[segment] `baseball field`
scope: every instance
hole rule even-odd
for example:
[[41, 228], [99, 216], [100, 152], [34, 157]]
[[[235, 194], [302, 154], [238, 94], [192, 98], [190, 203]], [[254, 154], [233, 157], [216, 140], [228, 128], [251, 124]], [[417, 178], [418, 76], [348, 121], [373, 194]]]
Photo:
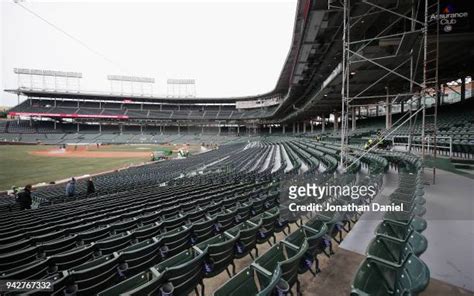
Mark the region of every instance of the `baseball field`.
[[200, 147], [196, 145], [184, 147], [169, 145], [115, 145], [82, 147], [68, 146], [67, 149], [61, 149], [57, 146], [37, 145], [0, 145], [0, 191], [10, 189], [13, 185], [22, 187], [27, 184], [35, 184], [43, 182], [48, 182], [60, 180], [74, 176], [81, 176], [87, 174], [95, 174], [111, 170], [117, 169], [150, 161], [152, 152], [159, 151], [172, 151], [172, 157], [176, 156], [178, 150], [183, 148], [193, 153], [199, 152]]

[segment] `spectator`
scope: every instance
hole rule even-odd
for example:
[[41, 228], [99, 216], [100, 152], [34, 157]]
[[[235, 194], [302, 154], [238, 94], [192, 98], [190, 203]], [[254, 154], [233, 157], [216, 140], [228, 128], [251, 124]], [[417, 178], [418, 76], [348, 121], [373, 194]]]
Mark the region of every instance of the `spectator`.
[[20, 206], [20, 210], [31, 209], [32, 201], [31, 193], [32, 187], [33, 186], [29, 184], [25, 186], [24, 191], [19, 193], [18, 195], [18, 199], [17, 200]]
[[14, 186], [12, 186], [12, 188], [10, 192], [8, 194], [13, 197], [14, 197], [16, 201], [18, 197], [18, 187]]
[[94, 193], [95, 193], [96, 189], [95, 191], [95, 186], [93, 182], [92, 178], [88, 178], [90, 179], [87, 182], [87, 194], [88, 196]]
[[75, 189], [76, 181], [74, 177], [67, 183], [66, 188], [66, 196], [69, 197], [73, 197], [75, 194]]

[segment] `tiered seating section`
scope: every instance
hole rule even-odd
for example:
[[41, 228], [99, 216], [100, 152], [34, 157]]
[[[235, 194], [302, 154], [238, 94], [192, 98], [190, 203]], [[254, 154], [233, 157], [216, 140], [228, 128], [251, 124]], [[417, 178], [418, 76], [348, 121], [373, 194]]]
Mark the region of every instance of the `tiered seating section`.
[[[226, 271], [230, 278], [224, 285], [214, 291], [214, 295], [282, 295], [292, 290], [302, 293], [299, 275], [310, 271], [314, 275], [320, 271], [318, 255], [332, 256], [334, 243], [339, 244], [362, 213], [354, 212], [309, 213], [299, 216], [289, 213], [286, 202], [281, 193], [285, 181], [309, 178], [318, 182], [337, 185], [374, 184], [380, 189], [388, 161], [400, 164], [402, 187], [392, 196], [393, 200], [403, 200], [413, 206], [400, 217], [386, 217], [377, 231], [377, 238], [394, 241], [389, 247], [405, 244], [411, 248], [397, 263], [384, 262], [383, 252], [371, 248], [367, 260], [380, 260], [391, 272], [384, 274], [384, 279], [394, 287], [415, 293], [422, 290], [425, 285], [417, 281], [410, 266], [419, 266], [415, 258], [422, 250], [421, 243], [413, 241], [414, 231], [422, 231], [423, 221], [414, 217], [422, 214], [422, 199], [418, 198], [422, 192], [419, 181], [419, 160], [402, 155], [366, 154], [356, 149], [349, 160], [355, 163], [345, 172], [337, 171], [338, 148], [306, 139], [268, 138], [264, 140], [241, 144], [223, 145], [219, 149], [183, 160], [169, 161], [121, 171], [97, 179], [98, 194], [94, 197], [85, 198], [83, 184], [79, 184], [79, 195], [73, 200], [64, 199], [55, 187], [41, 192], [41, 208], [20, 212], [2, 213], [0, 220], [0, 279], [48, 279], [54, 282], [51, 294], [102, 295], [186, 295], [194, 291], [201, 295], [209, 295], [203, 280]], [[356, 276], [353, 288], [354, 293], [371, 293], [380, 281], [379, 277], [364, 277], [367, 273], [360, 271]], [[348, 196], [325, 196], [320, 203], [343, 204], [373, 202], [369, 195], [355, 200]], [[254, 258], [252, 263], [236, 274], [234, 260], [247, 256]], [[367, 167], [371, 175], [357, 178], [357, 174], [362, 167]], [[259, 244], [271, 244], [271, 248], [263, 254], [258, 253]], [[396, 225], [389, 229], [407, 229], [391, 233], [385, 223]], [[277, 241], [275, 233], [283, 233], [284, 240]], [[370, 263], [367, 269], [379, 265]], [[42, 294], [39, 290], [28, 294]], [[377, 289], [385, 289], [390, 286], [381, 286]]]
[[250, 119], [265, 117], [272, 113], [275, 108], [237, 109], [233, 106], [214, 106], [210, 105], [206, 106], [198, 105], [180, 105], [156, 104], [146, 103], [142, 104], [122, 103], [118, 102], [112, 103], [87, 102], [73, 101], [57, 101], [56, 103], [52, 100], [39, 100], [30, 98], [8, 111], [10, 112], [56, 114], [91, 115], [101, 116], [99, 115], [125, 116], [130, 119], [175, 120], [227, 120]]

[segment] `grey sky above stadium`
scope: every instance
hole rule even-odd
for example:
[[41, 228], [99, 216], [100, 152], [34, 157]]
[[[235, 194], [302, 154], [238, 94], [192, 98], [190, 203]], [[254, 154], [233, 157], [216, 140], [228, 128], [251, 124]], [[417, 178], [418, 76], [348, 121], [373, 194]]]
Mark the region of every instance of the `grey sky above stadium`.
[[[28, 68], [82, 72], [84, 77], [81, 82], [81, 90], [108, 91], [110, 87], [107, 78], [107, 74], [155, 77], [154, 94], [166, 94], [166, 78], [196, 78], [197, 95], [209, 97], [254, 95], [267, 92], [273, 89], [281, 70], [290, 46], [296, 5], [296, 1], [282, 0], [266, 1], [235, 0], [231, 1], [124, 1], [23, 1], [22, 5], [86, 44], [92, 51], [68, 37], [10, 0], [0, 0], [1, 62], [0, 81], [2, 89], [17, 87], [17, 78], [12, 68]], [[16, 96], [2, 92], [0, 105], [15, 105]]]

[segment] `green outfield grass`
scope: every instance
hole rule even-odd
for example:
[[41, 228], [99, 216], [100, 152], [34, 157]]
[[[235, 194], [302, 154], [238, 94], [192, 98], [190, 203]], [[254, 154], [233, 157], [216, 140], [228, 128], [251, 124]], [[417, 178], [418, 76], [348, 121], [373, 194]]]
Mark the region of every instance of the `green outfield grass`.
[[[127, 166], [131, 164], [137, 164], [149, 160], [149, 157], [137, 158], [74, 158], [51, 157], [32, 155], [28, 153], [32, 151], [49, 149], [45, 146], [0, 145], [0, 190], [10, 189], [12, 185], [23, 186], [29, 183], [33, 184], [41, 182], [47, 182], [64, 179], [73, 176], [77, 176], [102, 172]], [[152, 150], [138, 150], [138, 146], [115, 146], [122, 151], [154, 151]], [[114, 146], [107, 146], [107, 150], [114, 149]]]

